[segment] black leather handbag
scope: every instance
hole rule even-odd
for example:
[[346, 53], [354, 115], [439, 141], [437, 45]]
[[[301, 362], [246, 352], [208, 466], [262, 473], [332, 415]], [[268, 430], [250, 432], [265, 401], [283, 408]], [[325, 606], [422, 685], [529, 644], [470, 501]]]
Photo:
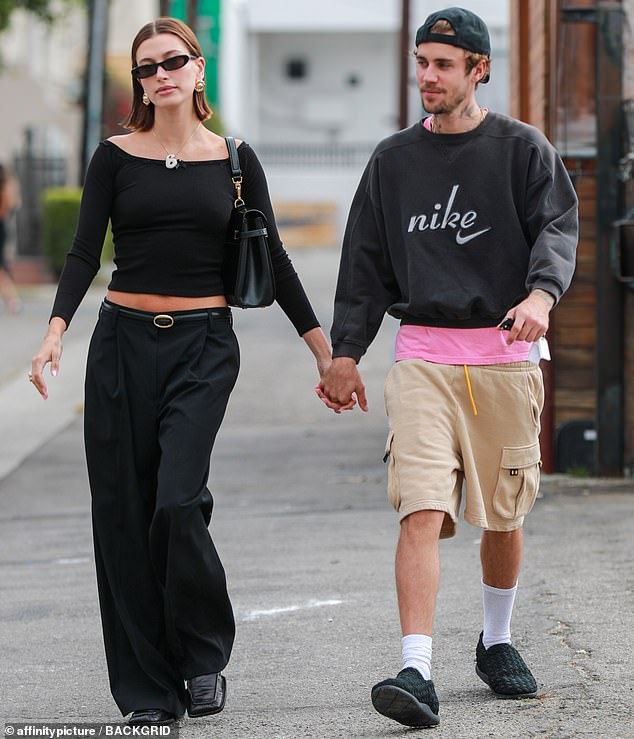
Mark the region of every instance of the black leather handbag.
[[236, 197], [229, 225], [223, 262], [223, 279], [226, 298], [229, 305], [242, 308], [268, 307], [275, 301], [275, 280], [268, 242], [267, 222], [265, 216], [261, 211], [248, 208], [241, 196], [242, 174], [236, 145], [233, 137], [226, 137], [233, 183], [236, 191]]

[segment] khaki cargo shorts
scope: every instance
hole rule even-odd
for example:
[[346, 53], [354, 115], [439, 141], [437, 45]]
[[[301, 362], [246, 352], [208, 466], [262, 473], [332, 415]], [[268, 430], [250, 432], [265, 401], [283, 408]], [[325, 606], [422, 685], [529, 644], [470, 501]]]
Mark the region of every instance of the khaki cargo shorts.
[[416, 511], [429, 509], [446, 512], [440, 538], [453, 537], [461, 502], [463, 481], [466, 488], [464, 517], [470, 524], [494, 531], [509, 531], [522, 527], [524, 516], [532, 509], [538, 490], [541, 464], [539, 443], [540, 419], [544, 396], [542, 374], [538, 366], [530, 362], [472, 366], [435, 364], [421, 359], [398, 361], [391, 369], [385, 382], [385, 402], [390, 428], [386, 448], [388, 467], [388, 497], [401, 519]]

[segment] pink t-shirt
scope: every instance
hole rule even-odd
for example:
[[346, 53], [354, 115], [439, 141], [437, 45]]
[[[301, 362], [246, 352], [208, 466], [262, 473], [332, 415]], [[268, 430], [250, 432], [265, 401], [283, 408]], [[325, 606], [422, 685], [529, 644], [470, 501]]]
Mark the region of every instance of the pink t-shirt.
[[509, 332], [495, 327], [461, 329], [412, 325], [402, 325], [399, 329], [396, 339], [395, 361], [401, 361], [407, 359], [420, 359], [442, 364], [459, 364], [476, 365], [499, 364], [528, 360], [533, 342], [516, 341], [509, 346], [506, 342]]

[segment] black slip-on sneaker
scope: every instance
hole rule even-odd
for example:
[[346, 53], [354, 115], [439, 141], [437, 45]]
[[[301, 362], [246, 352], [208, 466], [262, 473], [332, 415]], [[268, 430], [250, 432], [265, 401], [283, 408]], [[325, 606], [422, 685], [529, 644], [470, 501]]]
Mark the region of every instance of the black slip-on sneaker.
[[530, 670], [515, 647], [510, 644], [496, 644], [487, 649], [483, 645], [481, 632], [476, 651], [476, 673], [491, 689], [497, 695], [504, 698], [526, 698], [535, 697], [537, 690], [536, 682]]
[[432, 727], [439, 724], [439, 706], [438, 701], [432, 680], [425, 680], [419, 671], [414, 668], [408, 667], [398, 673], [397, 678], [390, 678], [378, 683], [372, 688], [371, 697], [374, 708], [381, 714], [403, 725], [417, 728]]

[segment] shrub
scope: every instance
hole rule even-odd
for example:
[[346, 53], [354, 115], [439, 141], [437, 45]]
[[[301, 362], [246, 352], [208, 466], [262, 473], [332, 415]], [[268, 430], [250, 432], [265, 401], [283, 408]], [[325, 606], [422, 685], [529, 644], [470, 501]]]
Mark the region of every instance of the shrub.
[[43, 193], [42, 240], [43, 253], [47, 257], [54, 272], [59, 276], [63, 267], [66, 255], [71, 246], [76, 227], [81, 197], [81, 188], [76, 188], [55, 187], [46, 189]]
[[[82, 192], [81, 188], [65, 187], [56, 187], [46, 189], [43, 194], [42, 241], [43, 253], [48, 259], [52, 269], [59, 276], [63, 268], [66, 255], [71, 247], [77, 223]], [[112, 261], [113, 252], [112, 235], [109, 227], [104, 240], [104, 245], [101, 262]]]

